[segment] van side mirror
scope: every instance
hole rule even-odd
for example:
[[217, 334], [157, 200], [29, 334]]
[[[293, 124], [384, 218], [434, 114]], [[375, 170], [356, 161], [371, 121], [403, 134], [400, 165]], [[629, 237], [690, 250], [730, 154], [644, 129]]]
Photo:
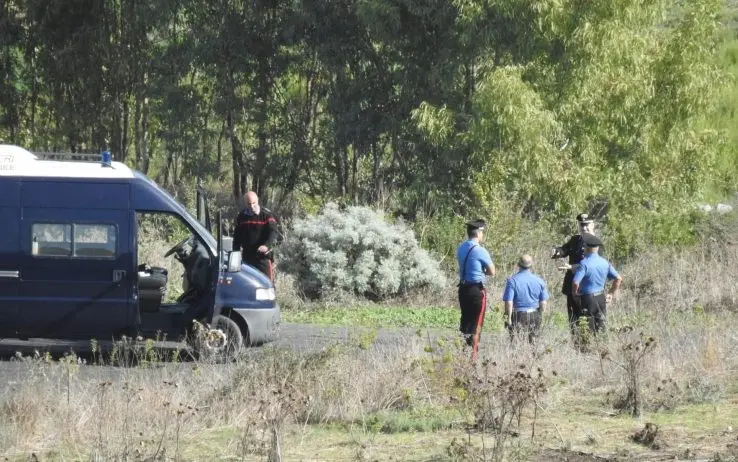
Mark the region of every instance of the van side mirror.
[[227, 267], [226, 271], [233, 273], [240, 272], [242, 263], [242, 255], [240, 251], [232, 251], [228, 253], [228, 258]]

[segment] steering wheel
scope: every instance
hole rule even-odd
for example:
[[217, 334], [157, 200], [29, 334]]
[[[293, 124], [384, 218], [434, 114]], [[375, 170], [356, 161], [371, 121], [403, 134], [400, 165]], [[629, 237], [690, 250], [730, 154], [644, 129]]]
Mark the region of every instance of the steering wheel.
[[182, 250], [185, 245], [192, 240], [194, 236], [189, 236], [183, 240], [178, 243], [168, 251], [165, 253], [164, 258], [168, 257], [174, 253]]

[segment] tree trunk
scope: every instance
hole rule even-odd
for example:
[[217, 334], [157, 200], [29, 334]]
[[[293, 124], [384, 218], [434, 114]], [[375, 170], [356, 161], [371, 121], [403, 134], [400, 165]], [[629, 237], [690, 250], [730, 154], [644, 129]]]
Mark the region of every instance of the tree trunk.
[[310, 69], [305, 84], [305, 93], [306, 97], [301, 111], [300, 118], [293, 130], [295, 132], [294, 136], [291, 168], [285, 188], [284, 193], [289, 194], [293, 192], [297, 185], [301, 171], [303, 165], [309, 157], [315, 135], [316, 124], [315, 123], [315, 116], [317, 101], [315, 97], [315, 73], [314, 69]]
[[149, 145], [148, 132], [149, 110], [149, 101], [147, 95], [148, 78], [145, 72], [141, 84], [143, 88], [136, 92], [136, 98], [134, 112], [134, 138], [136, 161], [136, 167], [145, 174], [148, 174], [149, 164]]
[[335, 159], [336, 175], [337, 193], [339, 197], [345, 197], [347, 193], [347, 183], [348, 147], [343, 144], [335, 149]]
[[[17, 93], [12, 85], [5, 85], [14, 81], [14, 68], [12, 60], [12, 54], [10, 50], [10, 45], [5, 45], [2, 49], [4, 65], [0, 66], [0, 70], [4, 71], [0, 77], [4, 82], [3, 87], [0, 87], [0, 103], [4, 108], [6, 123], [9, 130], [10, 142], [17, 143], [17, 139], [19, 119], [18, 108]], [[0, 18], [5, 18], [4, 5], [0, 7]]]
[[381, 149], [377, 147], [377, 142], [372, 143], [371, 147], [373, 158], [372, 182], [373, 190], [371, 196], [374, 202], [379, 201], [381, 194], [381, 171], [380, 173], [381, 165]]
[[148, 93], [148, 74], [144, 74], [144, 96], [143, 100], [141, 128], [141, 143], [142, 165], [142, 170], [144, 174], [147, 174], [150, 166], [149, 131], [149, 117], [150, 111]]
[[159, 183], [160, 182], [164, 183], [167, 187], [171, 187], [171, 171], [173, 162], [174, 150], [169, 148], [167, 151], [167, 157], [164, 169], [160, 175]]
[[219, 179], [222, 171], [222, 143], [226, 128], [224, 120], [221, 128], [218, 139], [217, 144], [217, 175]]
[[265, 172], [269, 154], [268, 142], [269, 134], [269, 116], [268, 109], [271, 98], [272, 89], [271, 64], [267, 56], [261, 56], [258, 61], [255, 93], [257, 104], [254, 116], [256, 126], [256, 136], [258, 143], [254, 153], [254, 164], [252, 168], [252, 190], [256, 192], [259, 197], [263, 195], [266, 189], [267, 178]]
[[358, 173], [358, 169], [359, 151], [354, 144], [352, 151], [353, 156], [352, 159], [351, 175], [352, 187], [352, 199], [354, 204], [359, 204], [359, 196]]
[[142, 107], [142, 99], [140, 93], [137, 92], [134, 103], [134, 142], [135, 162], [136, 166], [139, 170], [142, 162], [141, 131]]
[[464, 112], [468, 112], [472, 110], [473, 98], [475, 93], [476, 87], [476, 75], [473, 59], [471, 59], [464, 67], [465, 88], [464, 89], [465, 97], [463, 105]]
[[242, 145], [235, 132], [234, 118], [231, 110], [226, 118], [227, 134], [231, 143], [232, 153], [233, 179], [233, 187], [232, 191], [235, 199], [239, 198], [243, 195], [245, 186], [243, 181], [245, 174], [245, 169], [243, 164], [244, 154], [244, 150]]
[[208, 128], [209, 121], [210, 115], [210, 111], [209, 109], [205, 111], [202, 130], [201, 141], [201, 147], [202, 151], [199, 157], [198, 167], [198, 177], [203, 178], [204, 176], [209, 174], [208, 168], [208, 147], [210, 139]]
[[121, 152], [120, 161], [125, 162], [127, 158], [128, 154], [128, 145], [129, 141], [128, 137], [130, 110], [128, 99], [126, 96], [123, 101], [122, 126], [121, 148]]
[[260, 198], [264, 193], [266, 188], [267, 180], [265, 176], [265, 167], [267, 162], [268, 150], [268, 139], [266, 131], [266, 121], [261, 123], [257, 133], [258, 145], [255, 151], [255, 160], [252, 172], [252, 189]]

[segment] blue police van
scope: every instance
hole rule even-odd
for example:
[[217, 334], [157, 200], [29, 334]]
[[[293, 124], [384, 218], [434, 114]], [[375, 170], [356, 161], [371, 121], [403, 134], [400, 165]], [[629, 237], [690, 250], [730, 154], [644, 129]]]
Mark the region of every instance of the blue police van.
[[[218, 215], [218, 238], [211, 235], [207, 199], [198, 187], [197, 219], [166, 191], [143, 174], [111, 159], [106, 151], [95, 161], [49, 160], [17, 146], [0, 144], [0, 339], [42, 339], [78, 341], [110, 341], [122, 338], [166, 338], [171, 341], [197, 342], [198, 349], [230, 358], [246, 346], [276, 340], [281, 314], [271, 281], [256, 269], [241, 262], [241, 253], [224, 248], [221, 219]], [[166, 302], [162, 296], [168, 283], [166, 270], [138, 260], [139, 234], [139, 215], [144, 214], [163, 214], [183, 224], [190, 234], [162, 256], [175, 259], [183, 266], [182, 293], [175, 301]]]

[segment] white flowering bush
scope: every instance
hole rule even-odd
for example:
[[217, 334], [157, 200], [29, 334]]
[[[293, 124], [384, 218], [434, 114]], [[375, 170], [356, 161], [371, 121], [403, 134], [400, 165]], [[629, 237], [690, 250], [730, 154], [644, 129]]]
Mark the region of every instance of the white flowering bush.
[[348, 207], [343, 211], [334, 203], [328, 203], [319, 215], [297, 220], [292, 225], [282, 246], [279, 266], [280, 270], [295, 277], [299, 287], [307, 296], [314, 298], [337, 293], [348, 293], [375, 299], [382, 299], [406, 293], [415, 289], [442, 288], [446, 281], [438, 262], [419, 246], [411, 229], [404, 222], [388, 223], [382, 214], [366, 207]]

